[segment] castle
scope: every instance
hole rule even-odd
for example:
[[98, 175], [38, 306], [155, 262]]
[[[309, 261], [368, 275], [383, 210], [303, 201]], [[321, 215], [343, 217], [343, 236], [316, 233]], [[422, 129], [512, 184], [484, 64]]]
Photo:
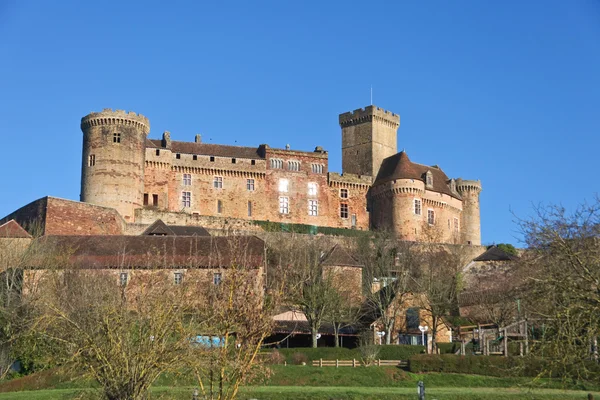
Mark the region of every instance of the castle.
[[81, 125], [83, 136], [81, 201], [116, 209], [127, 223], [143, 223], [160, 211], [161, 215], [180, 214], [252, 221], [267, 221], [364, 230], [385, 229], [392, 231], [402, 240], [423, 241], [423, 235], [433, 235], [438, 242], [481, 245], [479, 198], [481, 187], [480, 181], [450, 179], [438, 166], [428, 166], [412, 162], [404, 152], [397, 153], [397, 133], [400, 123], [399, 115], [373, 106], [338, 115], [342, 133], [342, 173], [329, 172], [328, 152], [317, 146], [313, 152], [271, 148], [265, 144], [253, 147], [206, 144], [197, 134], [194, 142], [172, 141], [169, 132], [164, 132], [160, 140], [149, 139], [150, 121], [140, 114], [108, 109], [82, 117]]

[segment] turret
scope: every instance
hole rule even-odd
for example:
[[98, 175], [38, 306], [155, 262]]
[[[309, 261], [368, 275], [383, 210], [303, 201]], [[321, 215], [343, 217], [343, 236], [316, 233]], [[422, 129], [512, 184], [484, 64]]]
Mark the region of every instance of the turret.
[[142, 207], [144, 186], [145, 144], [150, 125], [147, 118], [132, 112], [127, 113], [122, 110], [105, 109], [101, 112], [91, 113], [81, 119], [81, 127], [83, 134], [83, 139], [81, 191], [81, 201], [103, 206], [114, 208], [128, 221], [133, 222], [135, 209]]
[[342, 172], [363, 175], [371, 176], [374, 180], [384, 159], [397, 153], [397, 132], [400, 122], [399, 115], [372, 105], [362, 109], [358, 109], [352, 112], [347, 112], [339, 115], [339, 123], [342, 130]]
[[456, 181], [456, 189], [461, 196], [463, 204], [462, 212], [461, 231], [464, 244], [481, 245], [481, 232], [480, 209], [479, 195], [482, 189], [480, 180], [463, 180], [459, 178]]

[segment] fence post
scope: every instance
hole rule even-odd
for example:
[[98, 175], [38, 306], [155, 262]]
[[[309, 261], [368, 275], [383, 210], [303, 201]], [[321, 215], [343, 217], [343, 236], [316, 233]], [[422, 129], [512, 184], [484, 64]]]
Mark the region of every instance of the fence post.
[[319, 367], [323, 367], [323, 361], [321, 357], [319, 360]]
[[379, 358], [377, 361], [377, 366], [380, 367], [381, 365], [381, 361]]
[[465, 340], [464, 338], [461, 342], [461, 355], [466, 355], [466, 349]]
[[336, 359], [336, 368], [340, 367], [339, 366], [339, 361], [340, 360]]
[[356, 367], [356, 361], [353, 357], [353, 362], [352, 366], [355, 367]]
[[508, 340], [507, 329], [504, 329], [504, 356], [507, 357], [508, 357]]

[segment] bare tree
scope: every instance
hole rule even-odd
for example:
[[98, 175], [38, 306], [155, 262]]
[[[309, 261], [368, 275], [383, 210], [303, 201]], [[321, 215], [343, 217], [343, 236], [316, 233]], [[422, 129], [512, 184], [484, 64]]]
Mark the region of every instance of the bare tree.
[[541, 318], [543, 322], [542, 339], [533, 349], [536, 354], [550, 356], [551, 366], [547, 373], [553, 372], [567, 379], [598, 378], [598, 367], [591, 367], [598, 362], [598, 337], [600, 330], [600, 199], [596, 197], [592, 203], [585, 203], [571, 212], [560, 206], [536, 207], [533, 217], [518, 221], [526, 244], [527, 250], [522, 258], [522, 264], [530, 273], [531, 298], [528, 309], [529, 317]]
[[339, 337], [340, 333], [344, 328], [355, 327], [360, 321], [363, 315], [362, 304], [362, 297], [360, 293], [362, 289], [355, 281], [350, 274], [346, 274], [342, 271], [337, 271], [333, 269], [325, 272], [334, 275], [328, 278], [333, 285], [333, 290], [329, 298], [329, 302], [324, 320], [332, 324], [334, 333], [335, 347], [339, 347]]
[[390, 345], [395, 324], [405, 306], [405, 301], [412, 289], [414, 272], [418, 262], [418, 254], [413, 243], [397, 241], [389, 232], [375, 232], [372, 237], [360, 237], [357, 242], [357, 254], [364, 267], [363, 280], [365, 297], [365, 313], [370, 315], [382, 325], [385, 332], [385, 343]]

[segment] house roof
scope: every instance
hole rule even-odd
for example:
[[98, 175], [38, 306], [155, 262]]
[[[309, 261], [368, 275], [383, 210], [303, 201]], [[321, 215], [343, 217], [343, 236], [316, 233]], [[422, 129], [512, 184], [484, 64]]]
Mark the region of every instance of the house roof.
[[445, 173], [438, 167], [428, 166], [412, 162], [404, 151], [403, 151], [384, 159], [382, 163], [374, 183], [374, 186], [398, 179], [414, 179], [423, 181], [426, 173], [430, 171], [433, 177], [433, 191], [445, 194], [460, 199], [459, 194], [451, 191], [448, 185], [449, 179]]
[[32, 260], [30, 268], [46, 268], [54, 262], [57, 267], [102, 268], [182, 268], [227, 267], [235, 263], [242, 263], [247, 266], [258, 267], [262, 265], [264, 253], [264, 241], [255, 236], [223, 237], [189, 236], [128, 236], [120, 235], [96, 236], [46, 236], [36, 239], [38, 257]]
[[[274, 322], [273, 333], [302, 334], [311, 334], [310, 326], [308, 322], [299, 320], [294, 321], [278, 320]], [[356, 336], [359, 330], [357, 326], [348, 326], [340, 329], [339, 336]], [[333, 335], [335, 331], [333, 326], [331, 323], [323, 322], [319, 329], [319, 333], [326, 335]]]
[[32, 238], [32, 236], [13, 219], [12, 219], [7, 222], [1, 225], [0, 226], [0, 238]]
[[158, 219], [145, 230], [141, 235], [152, 236], [210, 236], [210, 233], [204, 228], [200, 226], [187, 226], [173, 225], [169, 226], [165, 224], [162, 220]]
[[365, 267], [356, 259], [342, 246], [336, 244], [329, 252], [325, 254], [321, 262], [321, 265], [326, 266], [340, 266]]
[[500, 248], [496, 246], [493, 246], [488, 249], [482, 254], [472, 261], [510, 261], [518, 259], [518, 257], [505, 251]]
[[[172, 141], [170, 149], [173, 153], [178, 153], [204, 155], [212, 156], [225, 157], [245, 158], [252, 159], [258, 159], [262, 158], [258, 151], [258, 147], [248, 147], [200, 143], [192, 142]], [[145, 146], [152, 148], [162, 148], [162, 140], [158, 139], [148, 139]]]

